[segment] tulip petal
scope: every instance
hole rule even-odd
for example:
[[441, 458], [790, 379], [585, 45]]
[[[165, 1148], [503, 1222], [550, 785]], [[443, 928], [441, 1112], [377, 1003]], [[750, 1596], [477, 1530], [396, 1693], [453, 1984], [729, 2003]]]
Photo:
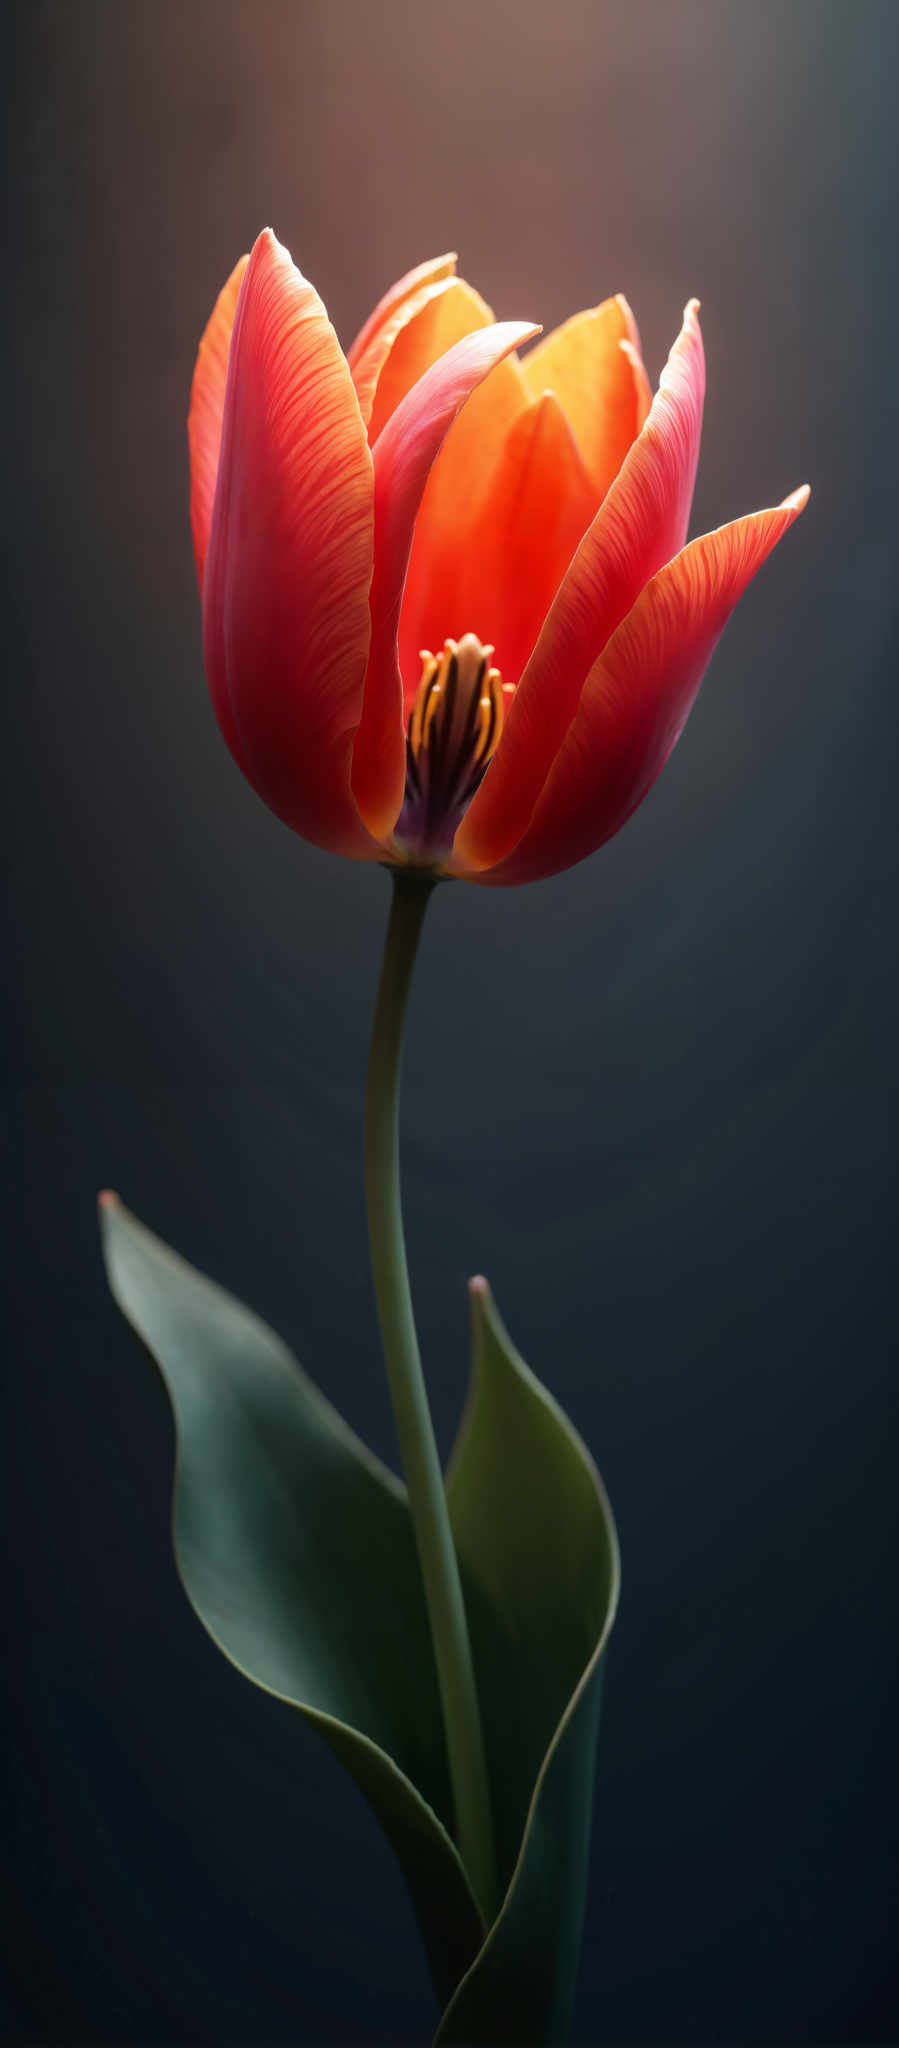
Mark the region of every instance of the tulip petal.
[[551, 875], [583, 859], [621, 828], [651, 787], [683, 730], [711, 654], [737, 600], [772, 548], [806, 505], [809, 489], [803, 486], [775, 508], [747, 516], [695, 541], [652, 578], [588, 675], [576, 714], [542, 792], [529, 828], [514, 852], [497, 867], [474, 878], [490, 883], [515, 884]]
[[407, 701], [415, 692], [419, 675], [418, 651], [423, 647], [438, 649], [449, 634], [455, 637], [479, 627], [468, 617], [455, 628], [456, 601], [469, 568], [471, 531], [489, 492], [491, 478], [512, 425], [528, 404], [528, 392], [516, 354], [502, 360], [465, 406], [449, 432], [429, 478], [416, 524], [400, 623], [400, 661]]
[[704, 390], [704, 362], [696, 301], [690, 302], [646, 421], [563, 578], [510, 708], [497, 755], [457, 834], [456, 850], [470, 866], [495, 866], [523, 836], [547, 775], [574, 716], [587, 672], [651, 576], [681, 549], [685, 540], [699, 448]]
[[378, 331], [394, 314], [404, 302], [412, 297], [422, 288], [451, 276], [455, 271], [457, 257], [453, 251], [436, 259], [430, 259], [415, 267], [401, 277], [379, 301], [347, 352], [347, 360], [353, 373]]
[[368, 594], [373, 555], [372, 461], [348, 368], [321, 301], [268, 229], [255, 243], [239, 298], [228, 369], [220, 461], [204, 588], [204, 648], [211, 693], [226, 739], [261, 797], [287, 824], [312, 842], [341, 853], [375, 856], [353, 804], [350, 786], [351, 744], [360, 715], [370, 633]]
[[370, 442], [375, 438], [371, 430], [371, 414], [382, 373], [392, 354], [397, 338], [410, 321], [426, 308], [432, 299], [444, 293], [453, 283], [452, 278], [425, 285], [400, 302], [378, 328], [370, 343], [350, 366], [362, 416], [369, 431]]
[[575, 316], [545, 337], [522, 363], [524, 379], [533, 397], [550, 388], [562, 404], [600, 503], [617, 473], [649, 410], [649, 394], [636, 325], [626, 300], [620, 295]]
[[371, 642], [362, 715], [353, 753], [352, 790], [361, 815], [374, 837], [383, 839], [393, 827], [402, 805], [405, 780], [405, 735], [403, 721], [403, 687], [397, 651], [397, 633], [414, 526], [430, 469], [458, 412], [478, 386], [503, 358], [540, 329], [520, 322], [491, 325], [462, 339], [426, 372], [393, 413], [374, 447], [375, 552], [371, 596]]
[[479, 502], [465, 525], [465, 542], [444, 580], [442, 630], [459, 639], [467, 629], [495, 647], [495, 661], [507, 683], [517, 682], [532, 651], [551, 600], [596, 507], [596, 497], [562, 408], [550, 391], [526, 404], [509, 429]]
[[191, 388], [188, 422], [190, 469], [190, 514], [197, 573], [201, 596], [218, 469], [230, 341], [240, 287], [249, 259], [243, 254], [220, 293], [200, 343]]
[[451, 279], [431, 289], [425, 301], [398, 331], [379, 375], [369, 426], [369, 440], [374, 444], [397, 406], [429, 368], [464, 336], [493, 324], [494, 315], [480, 295], [461, 279]]

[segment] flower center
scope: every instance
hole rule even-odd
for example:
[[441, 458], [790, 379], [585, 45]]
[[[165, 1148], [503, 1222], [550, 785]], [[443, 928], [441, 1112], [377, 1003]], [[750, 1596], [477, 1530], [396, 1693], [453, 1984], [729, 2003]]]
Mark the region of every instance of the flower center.
[[462, 816], [483, 779], [502, 732], [505, 698], [514, 687], [503, 683], [498, 669], [489, 665], [494, 646], [483, 645], [473, 633], [467, 633], [457, 642], [448, 638], [439, 657], [422, 650], [422, 675], [407, 723], [405, 798], [394, 836], [400, 851], [415, 860], [439, 860], [448, 854]]

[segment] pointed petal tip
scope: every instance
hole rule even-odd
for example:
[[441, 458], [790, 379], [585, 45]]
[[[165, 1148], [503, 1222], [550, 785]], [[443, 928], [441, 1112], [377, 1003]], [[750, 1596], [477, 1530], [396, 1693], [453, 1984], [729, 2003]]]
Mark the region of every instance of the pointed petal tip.
[[542, 334], [544, 330], [541, 324], [518, 321], [505, 321], [503, 322], [494, 322], [492, 333], [505, 337], [506, 345], [506, 353], [516, 351]]
[[478, 1300], [482, 1301], [488, 1299], [490, 1295], [490, 1289], [486, 1277], [481, 1274], [476, 1274], [469, 1279], [468, 1285], [469, 1293], [473, 1301]]
[[290, 249], [280, 241], [274, 230], [269, 226], [264, 226], [258, 234], [251, 248], [251, 259], [259, 259], [264, 252], [272, 259], [286, 261], [294, 269], [298, 268], [294, 262]]
[[658, 393], [670, 395], [685, 375], [689, 377], [698, 374], [701, 380], [700, 407], [705, 381], [703, 337], [698, 316], [700, 301], [693, 296], [685, 306], [680, 329], [673, 342], [659, 379]]
[[415, 274], [426, 271], [434, 272], [446, 266], [455, 272], [459, 259], [458, 251], [450, 250], [435, 258], [426, 260], [415, 267]]
[[108, 1211], [120, 1205], [120, 1198], [117, 1192], [111, 1189], [105, 1188], [98, 1192], [97, 1201], [99, 1209]]
[[614, 302], [618, 307], [627, 329], [627, 338], [639, 357], [640, 351], [640, 338], [638, 325], [632, 308], [628, 299], [624, 293], [619, 292], [615, 294]]
[[248, 259], [255, 273], [260, 263], [266, 259], [275, 260], [286, 257], [288, 261], [292, 261], [289, 251], [281, 244], [271, 228], [266, 226], [259, 231], [251, 244]]
[[[642, 346], [638, 324], [632, 308], [626, 295], [620, 292], [615, 295], [615, 301], [625, 325], [627, 332], [620, 345], [623, 347], [627, 343], [625, 351], [637, 376], [637, 381], [641, 394], [641, 399], [645, 398], [645, 411], [648, 411], [652, 396], [642, 358]], [[637, 425], [642, 426], [645, 415], [641, 406], [642, 416]]]
[[805, 509], [810, 497], [810, 487], [806, 482], [787, 496], [782, 502], [782, 509], [791, 509], [797, 515]]

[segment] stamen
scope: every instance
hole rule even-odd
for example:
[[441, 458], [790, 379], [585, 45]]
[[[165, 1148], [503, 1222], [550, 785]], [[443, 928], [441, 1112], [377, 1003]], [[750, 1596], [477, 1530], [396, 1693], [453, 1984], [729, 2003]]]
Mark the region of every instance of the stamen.
[[489, 665], [494, 649], [469, 632], [458, 642], [447, 638], [440, 656], [421, 650], [422, 676], [408, 718], [406, 797], [394, 836], [399, 848], [413, 858], [431, 864], [448, 854], [461, 817], [483, 778], [501, 737], [506, 697], [513, 693], [514, 685], [503, 684], [499, 670]]

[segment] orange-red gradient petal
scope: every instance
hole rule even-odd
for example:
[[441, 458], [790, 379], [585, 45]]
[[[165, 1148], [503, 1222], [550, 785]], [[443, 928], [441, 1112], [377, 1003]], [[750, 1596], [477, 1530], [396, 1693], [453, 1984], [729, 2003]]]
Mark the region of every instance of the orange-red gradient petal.
[[453, 251], [436, 259], [430, 259], [415, 267], [401, 277], [378, 302], [348, 350], [347, 359], [353, 371], [381, 327], [389, 320], [400, 306], [423, 287], [451, 276], [455, 270], [457, 258]]
[[353, 755], [352, 786], [358, 808], [370, 832], [379, 839], [388, 836], [401, 809], [405, 783], [405, 736], [403, 718], [403, 688], [397, 653], [397, 632], [414, 525], [429, 471], [460, 408], [502, 358], [539, 330], [522, 323], [494, 324], [462, 339], [428, 370], [395, 410], [374, 447], [375, 548], [371, 598], [371, 643], [362, 716]]
[[[430, 474], [416, 525], [400, 625], [400, 660], [407, 699], [414, 695], [419, 676], [418, 650], [423, 647], [440, 648], [448, 635], [458, 637], [450, 618], [455, 598], [466, 570], [469, 532], [510, 429], [529, 401], [517, 355], [502, 360], [457, 417]], [[458, 626], [458, 634], [479, 628], [467, 619]]]
[[380, 371], [369, 423], [369, 438], [373, 446], [397, 406], [429, 368], [460, 339], [493, 323], [494, 316], [480, 295], [461, 279], [451, 279], [429, 293], [425, 302], [399, 330]]
[[381, 374], [393, 350], [397, 338], [405, 326], [436, 297], [442, 294], [454, 280], [448, 279], [425, 285], [401, 301], [377, 329], [371, 341], [350, 365], [361, 413], [369, 432], [369, 440], [373, 439], [370, 429], [371, 414]]
[[695, 300], [689, 303], [648, 418], [563, 578], [508, 713], [500, 747], [457, 835], [456, 850], [468, 864], [491, 867], [508, 854], [525, 832], [545, 779], [576, 711], [587, 672], [651, 576], [682, 548], [686, 534], [699, 450], [705, 382], [703, 349]]
[[547, 780], [526, 835], [506, 861], [476, 878], [489, 883], [516, 884], [549, 876], [582, 860], [620, 829], [648, 791], [681, 734], [711, 654], [733, 608], [752, 576], [807, 502], [808, 488], [803, 486], [774, 509], [751, 515], [696, 540], [651, 580], [589, 674], [576, 715]]
[[626, 300], [620, 295], [575, 316], [546, 336], [522, 362], [523, 377], [533, 397], [550, 388], [562, 404], [600, 503], [618, 471], [649, 410], [649, 392], [641, 357], [638, 331]]
[[551, 599], [596, 509], [596, 497], [562, 408], [550, 392], [526, 404], [508, 431], [498, 459], [465, 530], [466, 546], [455, 556], [456, 586], [445, 585], [445, 631], [458, 639], [468, 629], [495, 646], [495, 661], [507, 683], [517, 683], [533, 648]]
[[344, 854], [374, 855], [349, 791], [352, 744], [361, 709], [370, 631], [368, 596], [373, 557], [373, 498], [371, 457], [350, 374], [321, 300], [268, 229], [254, 246], [238, 302], [226, 386], [220, 462], [204, 586], [204, 650], [211, 693], [226, 738], [259, 794], [275, 813], [310, 841]]
[[224, 401], [230, 343], [239, 292], [249, 258], [242, 255], [218, 297], [199, 346], [191, 389], [188, 423], [190, 470], [190, 514], [197, 573], [201, 596], [219, 461]]

